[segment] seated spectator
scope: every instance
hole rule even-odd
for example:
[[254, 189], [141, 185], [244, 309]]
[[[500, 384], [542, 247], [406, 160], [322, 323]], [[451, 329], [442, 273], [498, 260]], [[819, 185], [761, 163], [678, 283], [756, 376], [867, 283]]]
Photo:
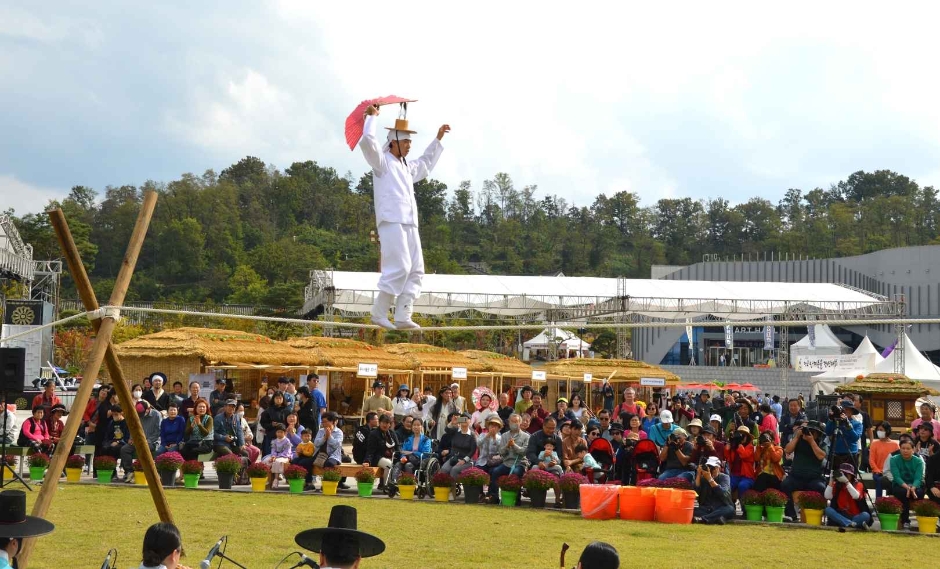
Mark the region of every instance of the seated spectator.
[[[661, 415], [658, 409], [658, 404], [651, 402], [645, 407], [645, 414], [642, 418], [641, 429], [649, 435], [655, 425], [659, 423]], [[621, 421], [621, 424], [628, 425], [629, 421], [625, 423]]]
[[499, 502], [497, 481], [500, 476], [511, 474], [520, 476], [524, 475], [527, 461], [526, 456], [530, 435], [521, 428], [523, 416], [517, 413], [509, 415], [509, 430], [501, 436], [499, 452], [502, 459], [501, 463], [490, 470], [490, 483], [488, 487], [488, 501], [495, 504]]
[[[529, 434], [533, 434], [541, 430], [544, 422], [549, 417], [549, 413], [542, 407], [542, 396], [538, 393], [534, 393], [532, 396], [532, 404], [525, 412], [531, 417], [528, 429]], [[558, 422], [557, 420], [553, 420], [553, 425], [557, 426]]]
[[31, 408], [34, 409], [39, 408], [43, 408], [43, 410], [48, 410], [54, 405], [61, 404], [61, 400], [55, 395], [55, 380], [51, 379], [46, 381], [43, 392], [35, 396], [33, 399]]
[[641, 420], [647, 417], [655, 415], [655, 410], [645, 409], [636, 399], [636, 390], [631, 387], [626, 387], [623, 392], [623, 402], [615, 408], [612, 415], [620, 420], [621, 424], [628, 426], [631, 416], [639, 416]]
[[353, 460], [358, 464], [362, 464], [365, 462], [367, 453], [367, 440], [372, 430], [378, 427], [378, 413], [374, 412], [368, 412], [365, 418], [365, 422], [358, 427], [353, 437], [352, 450]]
[[474, 464], [475, 466], [488, 472], [503, 462], [500, 453], [502, 422], [496, 414], [493, 414], [487, 418], [486, 427], [486, 432], [478, 436], [477, 443], [478, 454]]
[[926, 423], [932, 425], [935, 439], [940, 440], [940, 422], [935, 417], [935, 406], [930, 402], [926, 401], [920, 405], [920, 417], [912, 422], [910, 427], [912, 431], [916, 432], [921, 424]]
[[575, 447], [574, 451], [580, 462], [580, 472], [587, 476], [590, 483], [595, 483], [602, 477], [604, 468], [588, 451], [588, 447], [584, 444], [579, 444]]
[[[123, 447], [129, 442], [129, 429], [125, 419], [123, 409], [119, 406], [114, 406], [111, 410], [111, 419], [103, 435], [104, 437], [102, 442], [101, 453], [119, 460]], [[112, 480], [118, 480], [117, 469], [112, 473]], [[128, 465], [124, 464], [125, 471]]]
[[402, 445], [401, 450], [402, 456], [400, 460], [405, 471], [409, 473], [414, 473], [420, 466], [422, 460], [431, 454], [432, 446], [430, 438], [425, 435], [422, 421], [416, 420], [412, 422], [412, 433], [407, 437]]
[[698, 498], [698, 504], [693, 513], [693, 521], [698, 521], [705, 524], [715, 524], [722, 525], [728, 520], [734, 518], [735, 508], [731, 496], [729, 476], [721, 472], [721, 460], [714, 456], [708, 456], [704, 466], [698, 466], [696, 471], [694, 485]]
[[925, 471], [925, 464], [923, 458], [915, 453], [914, 444], [910, 439], [905, 438], [900, 441], [899, 454], [891, 456], [885, 464], [884, 475], [891, 483], [891, 493], [902, 502], [902, 509], [900, 521], [904, 528], [909, 528], [910, 522], [910, 505], [911, 501], [920, 499], [923, 495], [923, 490]]
[[183, 392], [183, 384], [179, 381], [174, 381], [172, 388], [172, 392], [169, 398], [169, 403], [176, 403], [178, 407], [182, 403], [186, 396]]
[[[780, 490], [784, 471], [781, 465], [784, 449], [774, 442], [773, 432], [768, 431], [761, 433], [756, 450], [757, 475], [753, 489], [759, 492], [772, 488]], [[774, 416], [772, 411], [769, 416]]]
[[793, 427], [798, 424], [807, 422], [807, 418], [801, 407], [799, 400], [794, 399], [788, 401], [788, 412], [782, 416], [778, 424], [781, 434], [781, 444], [786, 447], [793, 436]]
[[692, 443], [688, 441], [688, 436], [685, 430], [681, 428], [675, 428], [668, 438], [666, 443], [660, 450], [660, 460], [663, 464], [663, 472], [659, 477], [660, 481], [669, 478], [678, 477], [688, 471], [693, 448]]
[[257, 446], [253, 445], [254, 439], [254, 435], [245, 416], [245, 406], [240, 402], [236, 408], [236, 416], [238, 417], [242, 431], [244, 443], [244, 448], [248, 455], [249, 463], [254, 463], [260, 458], [260, 450]]
[[574, 420], [569, 422], [568, 429], [566, 435], [563, 428], [562, 434], [561, 463], [565, 472], [577, 472], [581, 470], [581, 462], [577, 455], [575, 448], [580, 445], [587, 446], [587, 441], [582, 435], [583, 427], [580, 421]]
[[522, 413], [521, 418], [520, 427], [529, 435], [529, 429], [531, 425], [531, 416], [526, 413]]
[[51, 449], [53, 450], [60, 440], [64, 428], [64, 424], [62, 420], [63, 416], [68, 414], [64, 405], [60, 403], [53, 406], [49, 409], [48, 414], [45, 418], [48, 432], [48, 437], [51, 443]]
[[4, 411], [5, 415], [5, 418], [0, 418], [0, 421], [6, 421], [3, 425], [5, 429], [0, 435], [0, 440], [4, 444], [9, 445], [13, 445], [15, 441], [15, 435], [17, 428], [17, 421], [15, 413], [16, 404], [8, 404]]
[[726, 458], [731, 476], [730, 480], [733, 503], [741, 495], [753, 487], [755, 480], [755, 451], [750, 428], [742, 424], [733, 434], [726, 448]]
[[492, 400], [489, 394], [483, 393], [478, 400], [480, 401], [479, 408], [471, 416], [471, 428], [478, 433], [483, 432], [486, 428], [487, 421], [490, 416], [498, 416], [497, 412], [491, 409]]
[[702, 420], [696, 417], [689, 422], [686, 428], [688, 435], [689, 440], [694, 441], [701, 433], [703, 426]]
[[560, 459], [557, 453], [554, 449], [554, 443], [551, 439], [543, 444], [543, 449], [538, 456], [538, 464], [532, 468], [545, 470], [553, 473], [560, 477], [563, 473]]
[[304, 430], [304, 426], [300, 425], [298, 415], [292, 412], [286, 415], [286, 436], [291, 443], [293, 449], [297, 447], [295, 446], [301, 442], [300, 433]]
[[875, 498], [881, 498], [884, 492], [883, 483], [883, 472], [885, 464], [891, 454], [899, 450], [899, 443], [890, 438], [892, 431], [891, 424], [885, 421], [878, 425], [875, 433], [875, 437], [869, 447], [869, 468], [872, 474], [875, 487]]
[[[160, 440], [161, 424], [163, 420], [161, 413], [151, 407], [147, 400], [141, 400], [134, 406], [140, 420], [150, 452], [154, 453], [158, 446]], [[126, 444], [121, 448], [120, 455], [122, 466], [124, 470], [124, 482], [133, 483], [133, 461], [138, 455], [133, 438], [129, 436]]]
[[[617, 454], [624, 443], [624, 431], [623, 426], [619, 423], [615, 422], [610, 424], [609, 431], [610, 437], [609, 441], [615, 454]], [[641, 438], [647, 438], [646, 432], [640, 430], [639, 432], [631, 431], [629, 437], [635, 440], [641, 440]]]
[[535, 433], [530, 435], [526, 452], [526, 457], [530, 464], [532, 469], [539, 469], [548, 470], [560, 476], [563, 472], [560, 460], [556, 460], [554, 465], [547, 465], [541, 463], [542, 453], [545, 449], [545, 444], [551, 442], [553, 452], [562, 447], [562, 443], [561, 439], [555, 432], [556, 420], [552, 417], [547, 417], [542, 425], [542, 429]]
[[329, 411], [322, 415], [321, 420], [322, 424], [313, 442], [315, 449], [308, 471], [307, 484], [312, 483], [312, 467], [318, 459], [321, 452], [327, 457], [323, 463], [323, 468], [330, 468], [338, 466], [342, 461], [343, 432], [337, 426], [338, 415], [335, 412]]
[[370, 432], [367, 442], [367, 452], [363, 466], [374, 466], [381, 469], [379, 480], [378, 491], [383, 492], [390, 472], [395, 454], [400, 451], [400, 444], [392, 428], [392, 418], [389, 414], [381, 413], [378, 420], [378, 427]]
[[715, 440], [723, 442], [724, 440], [722, 425], [722, 419], [720, 415], [716, 414], [712, 414], [709, 419], [709, 424], [712, 428], [714, 432]]
[[623, 430], [621, 430], [621, 436], [628, 436], [631, 434], [636, 434], [638, 440], [648, 439], [648, 434], [643, 430], [641, 424], [641, 420], [638, 416], [634, 415], [630, 420], [628, 427], [628, 433], [624, 434]]
[[189, 397], [185, 398], [180, 405], [178, 412], [184, 419], [188, 420], [196, 403], [200, 398], [200, 385], [196, 380], [189, 383]]
[[934, 437], [933, 429], [931, 424], [925, 422], [920, 424], [916, 431], [914, 431], [915, 443], [915, 452], [921, 456], [925, 461], [931, 456], [935, 454], [940, 454], [940, 443]]
[[184, 438], [187, 421], [183, 417], [179, 415], [179, 409], [177, 405], [171, 402], [168, 407], [167, 412], [167, 418], [160, 422], [160, 443], [156, 451], [157, 456], [166, 452], [180, 452]]
[[316, 490], [312, 483], [314, 455], [317, 450], [312, 440], [312, 431], [308, 430], [304, 430], [301, 434], [301, 441], [294, 450], [295, 454], [294, 458], [291, 460], [291, 464], [303, 467], [307, 471], [307, 475], [305, 479], [305, 490]]
[[753, 404], [747, 399], [742, 398], [737, 400], [733, 407], [734, 411], [725, 428], [725, 435], [728, 442], [740, 426], [746, 426], [751, 434], [751, 441], [756, 440], [759, 436], [759, 429], [758, 424], [753, 420], [754, 410]]
[[166, 381], [164, 374], [158, 372], [150, 375], [151, 388], [145, 391], [142, 396], [150, 405], [154, 409], [158, 412], [162, 413], [166, 412], [172, 396], [164, 390], [163, 387]]
[[826, 458], [828, 445], [823, 433], [821, 423], [814, 421], [807, 422], [796, 422], [793, 427], [793, 435], [784, 450], [785, 455], [792, 455], [792, 467], [781, 483], [781, 490], [788, 495], [788, 502], [786, 506], [785, 515], [793, 519], [797, 519], [793, 502], [793, 493], [797, 491], [813, 491], [821, 494], [825, 491], [826, 483], [823, 473], [823, 462]]
[[248, 453], [245, 444], [241, 421], [235, 414], [237, 403], [236, 399], [229, 399], [224, 402], [222, 410], [213, 420], [214, 430], [214, 444], [213, 451], [218, 456], [229, 454], [235, 454], [248, 458]]
[[285, 401], [284, 393], [280, 391], [275, 391], [272, 397], [271, 403], [262, 413], [260, 417], [259, 422], [264, 431], [265, 435], [261, 449], [263, 454], [269, 454], [270, 444], [276, 436], [276, 430], [277, 426], [284, 427], [286, 433], [287, 417], [291, 412]]
[[556, 401], [556, 410], [551, 415], [555, 418], [557, 423], [560, 424], [566, 421], [570, 422], [576, 420], [575, 416], [568, 408], [568, 399], [560, 396]]
[[397, 424], [401, 423], [405, 417], [411, 415], [411, 411], [418, 405], [411, 399], [411, 391], [408, 385], [401, 384], [395, 398], [392, 401], [392, 410], [394, 419]]
[[771, 433], [775, 445], [780, 445], [780, 436], [778, 430], [778, 420], [776, 415], [772, 410], [768, 403], [763, 403], [760, 407], [762, 418], [759, 428], [760, 433]]
[[398, 437], [399, 441], [403, 441], [411, 436], [412, 432], [412, 427], [414, 420], [414, 418], [410, 416], [405, 416], [401, 422], [395, 429], [396, 436]]
[[841, 464], [829, 486], [825, 490], [824, 497], [830, 501], [830, 505], [825, 509], [825, 514], [830, 523], [836, 525], [840, 528], [852, 527], [864, 530], [872, 519], [864, 495], [866, 491], [863, 484], [857, 480], [855, 469], [851, 464]]
[[458, 415], [457, 421], [459, 431], [452, 436], [450, 444], [450, 451], [445, 462], [443, 462], [441, 470], [457, 478], [463, 470], [472, 466], [472, 458], [477, 451], [477, 442], [476, 437], [470, 430], [470, 419], [466, 414]]
[[214, 429], [212, 417], [209, 413], [209, 403], [201, 398], [195, 405], [185, 428], [185, 442], [180, 452], [186, 460], [196, 460], [200, 454], [206, 454], [212, 452], [212, 445]]
[[48, 432], [48, 428], [44, 420], [45, 410], [42, 406], [32, 408], [32, 416], [24, 421], [17, 442], [17, 446], [32, 448], [32, 452], [44, 452], [48, 454], [51, 448], [51, 442]]
[[925, 498], [940, 504], [940, 453], [933, 455], [926, 460], [925, 477]]
[[695, 417], [695, 413], [685, 402], [681, 396], [677, 395], [672, 397], [669, 409], [673, 417], [675, 424], [679, 427], [685, 429]]
[[275, 434], [276, 438], [271, 443], [271, 453], [263, 458], [262, 461], [270, 466], [271, 473], [267, 484], [268, 488], [277, 488], [279, 483], [280, 475], [284, 469], [284, 465], [290, 463], [294, 456], [293, 449], [290, 440], [286, 438], [286, 428], [282, 426], [275, 427]]
[[678, 427], [673, 422], [673, 416], [670, 410], [663, 410], [660, 414], [659, 418], [660, 422], [649, 429], [648, 438], [654, 442], [659, 447], [665, 447], [669, 437]]

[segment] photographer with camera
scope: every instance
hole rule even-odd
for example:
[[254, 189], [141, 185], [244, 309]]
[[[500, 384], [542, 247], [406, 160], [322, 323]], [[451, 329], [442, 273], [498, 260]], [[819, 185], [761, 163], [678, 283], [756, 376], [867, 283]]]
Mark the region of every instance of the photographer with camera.
[[779, 422], [779, 426], [781, 437], [781, 442], [782, 446], [786, 447], [793, 436], [793, 430], [795, 425], [799, 423], [806, 423], [807, 417], [803, 411], [798, 400], [793, 399], [788, 401], [788, 412], [783, 416]]
[[826, 426], [826, 435], [832, 437], [833, 453], [832, 460], [828, 467], [835, 470], [840, 464], [848, 463], [857, 468], [857, 461], [859, 454], [859, 443], [863, 429], [863, 424], [857, 408], [851, 400], [845, 399], [840, 404], [830, 407], [828, 420]]
[[[710, 457], [715, 457], [722, 463], [725, 456], [725, 444], [717, 440], [715, 430], [709, 425], [702, 428], [697, 436], [692, 440], [693, 444], [693, 448], [689, 464], [695, 466], [703, 466]], [[695, 472], [689, 471], [680, 475], [692, 484], [695, 484]]]
[[857, 480], [856, 471], [850, 464], [840, 464], [838, 471], [833, 472], [832, 479], [823, 496], [831, 503], [825, 510], [825, 514], [830, 523], [839, 527], [841, 532], [845, 527], [853, 527], [859, 529], [867, 529], [872, 519], [865, 497], [865, 489], [863, 484]]
[[826, 458], [828, 447], [823, 431], [823, 426], [816, 420], [806, 422], [797, 422], [793, 428], [793, 435], [790, 441], [783, 450], [785, 454], [793, 456], [791, 469], [781, 483], [781, 490], [788, 495], [788, 501], [786, 506], [785, 515], [795, 520], [795, 510], [793, 502], [793, 492], [798, 491], [814, 491], [820, 493], [825, 492], [826, 484], [823, 472], [823, 463]]
[[759, 435], [759, 430], [758, 425], [752, 418], [754, 409], [752, 404], [749, 400], [742, 398], [737, 401], [733, 406], [734, 412], [725, 428], [726, 439], [730, 441], [735, 432], [743, 426], [747, 428], [751, 434], [751, 441], [756, 440]]
[[773, 435], [770, 431], [763, 431], [759, 437], [756, 452], [756, 459], [758, 466], [758, 472], [754, 487], [755, 491], [762, 492], [770, 488], [779, 490], [784, 473], [781, 463], [784, 452], [782, 447], [775, 443]]
[[693, 449], [692, 443], [688, 441], [688, 435], [684, 429], [676, 428], [668, 437], [667, 444], [660, 449], [660, 459], [663, 464], [663, 471], [658, 479], [663, 480], [679, 476], [688, 471]]
[[732, 502], [736, 501], [737, 497], [753, 487], [755, 480], [755, 451], [752, 434], [748, 426], [742, 425], [735, 431], [731, 435], [725, 450], [725, 458], [728, 463], [731, 476], [730, 486], [732, 494]]
[[734, 517], [735, 510], [731, 495], [729, 476], [721, 472], [721, 461], [718, 457], [710, 456], [705, 462], [697, 467], [694, 481], [694, 485], [698, 498], [698, 504], [693, 513], [693, 522], [724, 525], [725, 521]]

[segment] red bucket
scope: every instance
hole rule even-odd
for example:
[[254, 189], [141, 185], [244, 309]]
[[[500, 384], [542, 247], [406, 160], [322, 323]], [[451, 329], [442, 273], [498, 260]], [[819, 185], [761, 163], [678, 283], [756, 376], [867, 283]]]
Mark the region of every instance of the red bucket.
[[614, 519], [617, 515], [619, 493], [621, 487], [613, 485], [586, 484], [580, 486], [581, 511], [584, 518], [589, 519]]
[[620, 518], [625, 520], [644, 521], [653, 521], [656, 502], [656, 488], [627, 486], [620, 489]]
[[655, 520], [662, 523], [685, 524], [690, 524], [693, 517], [694, 506], [696, 499], [696, 493], [690, 490], [658, 489], [656, 494], [655, 515]]

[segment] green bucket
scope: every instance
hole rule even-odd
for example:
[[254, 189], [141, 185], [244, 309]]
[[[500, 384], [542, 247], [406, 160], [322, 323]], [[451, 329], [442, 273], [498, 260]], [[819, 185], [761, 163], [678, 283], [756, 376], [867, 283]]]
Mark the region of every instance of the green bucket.
[[767, 521], [773, 523], [782, 523], [785, 509], [783, 506], [778, 507], [770, 506], [765, 506]]
[[744, 508], [747, 521], [762, 521], [763, 517], [763, 510], [765, 508], [761, 505], [745, 505]]
[[290, 494], [302, 494], [304, 489], [305, 481], [302, 477], [298, 479], [288, 479], [289, 489]]
[[102, 484], [110, 484], [114, 471], [112, 470], [97, 470], [97, 476], [98, 482]]
[[198, 488], [198, 485], [200, 477], [200, 473], [188, 474], [188, 473], [183, 475], [184, 479], [184, 484], [185, 488]]
[[30, 467], [29, 469], [30, 475], [30, 479], [34, 481], [40, 481], [44, 478], [44, 474], [47, 467]]
[[500, 492], [500, 505], [510, 507], [516, 505], [518, 500], [518, 492], [514, 492], [502, 490]]
[[900, 514], [877, 513], [882, 530], [887, 531], [897, 531], [899, 523]]

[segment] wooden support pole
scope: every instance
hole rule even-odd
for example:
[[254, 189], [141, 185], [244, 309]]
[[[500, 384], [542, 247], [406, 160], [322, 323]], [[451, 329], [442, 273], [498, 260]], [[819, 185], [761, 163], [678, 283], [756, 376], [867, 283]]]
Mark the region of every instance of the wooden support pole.
[[[172, 517], [138, 416], [111, 341], [116, 322], [112, 316], [91, 321], [97, 333], [83, 373], [83, 380], [76, 395], [59, 444], [54, 453], [32, 512], [34, 516], [45, 517], [54, 495], [65, 461], [72, 446], [102, 364], [106, 362], [122, 406], [126, 411], [127, 421], [161, 521], [172, 522]], [[110, 306], [122, 306], [156, 204], [157, 194], [153, 190], [146, 193], [109, 301]], [[97, 300], [62, 211], [58, 209], [48, 213], [81, 298], [87, 310], [98, 310]], [[26, 569], [35, 538], [24, 540], [18, 557], [19, 567]]]

